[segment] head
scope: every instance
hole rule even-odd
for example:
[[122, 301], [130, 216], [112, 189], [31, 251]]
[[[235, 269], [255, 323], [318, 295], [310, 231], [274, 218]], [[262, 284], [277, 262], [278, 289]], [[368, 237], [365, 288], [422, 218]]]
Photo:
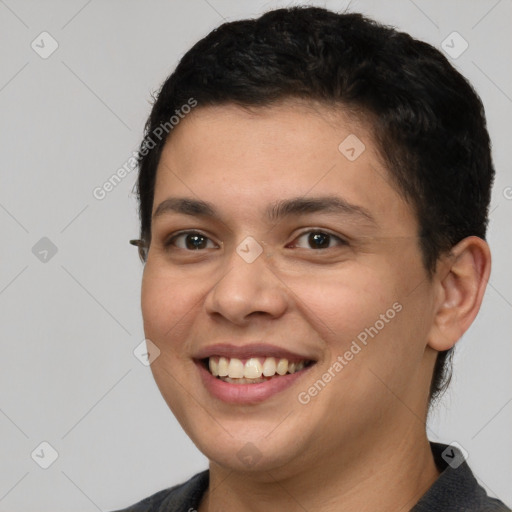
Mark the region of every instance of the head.
[[[303, 395], [291, 407], [284, 431], [303, 425], [304, 445], [313, 449], [317, 426], [331, 421], [337, 431], [353, 437], [378, 416], [385, 417], [396, 395], [423, 414], [449, 381], [452, 348], [478, 312], [489, 270], [489, 256], [485, 238], [493, 169], [483, 107], [473, 88], [434, 47], [357, 14], [337, 14], [318, 7], [273, 10], [257, 19], [224, 23], [189, 50], [163, 85], [153, 105], [139, 153], [138, 191], [140, 206], [142, 257], [145, 262], [142, 303], [146, 335], [162, 351], [151, 367], [162, 394], [196, 444], [208, 455], [213, 440], [200, 432], [208, 418], [215, 424], [216, 436], [239, 439], [241, 443], [265, 439], [259, 448], [273, 450], [284, 438], [263, 435], [278, 420], [279, 393], [268, 400], [236, 408], [208, 398], [196, 374], [197, 358], [209, 343], [272, 341], [312, 360]], [[250, 236], [248, 250], [262, 251], [250, 264], [235, 249]], [[337, 419], [340, 406], [358, 412], [358, 426]], [[170, 196], [192, 198], [201, 203], [180, 202], [180, 209], [159, 207]], [[316, 204], [337, 195], [340, 224], [333, 208], [324, 211]], [[170, 251], [169, 240], [185, 229], [202, 233], [186, 237]], [[300, 245], [296, 228], [305, 225], [319, 228]], [[322, 257], [309, 255], [317, 243], [328, 241]], [[275, 452], [274, 464], [285, 464], [291, 452]], [[278, 201], [303, 198], [288, 206], [276, 207]], [[403, 391], [412, 383], [413, 392]]]

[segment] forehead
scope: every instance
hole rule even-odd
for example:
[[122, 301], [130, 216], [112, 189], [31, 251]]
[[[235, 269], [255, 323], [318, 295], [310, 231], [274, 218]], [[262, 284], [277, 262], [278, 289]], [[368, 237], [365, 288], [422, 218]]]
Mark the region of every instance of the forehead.
[[239, 215], [266, 214], [270, 203], [289, 197], [323, 197], [334, 194], [346, 202], [371, 211], [377, 220], [390, 216], [390, 221], [409, 218], [410, 228], [414, 230], [416, 225], [413, 213], [393, 184], [389, 173], [383, 164], [369, 128], [352, 115], [316, 103], [292, 101], [269, 107], [246, 109], [233, 105], [197, 108], [174, 129], [164, 147], [157, 172], [153, 213], [168, 196], [188, 196], [216, 204], [230, 214], [235, 206]]

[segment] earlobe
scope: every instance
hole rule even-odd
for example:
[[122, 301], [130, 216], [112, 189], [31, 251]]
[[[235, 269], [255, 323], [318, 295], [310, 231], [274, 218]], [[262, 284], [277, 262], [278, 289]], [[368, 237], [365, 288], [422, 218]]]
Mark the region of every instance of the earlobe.
[[491, 257], [488, 244], [482, 239], [475, 236], [471, 236], [464, 239], [454, 246], [448, 255], [442, 258], [434, 279], [438, 280], [439, 299], [436, 308], [434, 322], [428, 344], [432, 348], [438, 351], [451, 349], [467, 330], [475, 318], [480, 308], [490, 273], [491, 263]]

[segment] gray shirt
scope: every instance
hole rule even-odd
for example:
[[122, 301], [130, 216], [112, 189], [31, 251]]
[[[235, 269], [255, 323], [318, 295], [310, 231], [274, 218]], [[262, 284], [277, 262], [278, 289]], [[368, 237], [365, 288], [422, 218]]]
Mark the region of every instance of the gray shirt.
[[[430, 443], [436, 465], [441, 473], [439, 477], [410, 512], [511, 512], [501, 501], [489, 497], [486, 492], [478, 483], [467, 463], [463, 460], [463, 456], [457, 448], [437, 443]], [[134, 505], [115, 512], [196, 512], [209, 483], [209, 470], [197, 474], [185, 483], [160, 491]]]

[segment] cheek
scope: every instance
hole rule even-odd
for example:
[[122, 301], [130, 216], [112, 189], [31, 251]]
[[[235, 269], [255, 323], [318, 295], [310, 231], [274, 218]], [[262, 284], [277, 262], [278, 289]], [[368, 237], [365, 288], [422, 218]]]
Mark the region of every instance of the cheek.
[[424, 290], [421, 285], [413, 294], [410, 289], [417, 273], [396, 261], [396, 265], [368, 266], [354, 265], [337, 274], [333, 272], [328, 276], [296, 282], [294, 289], [305, 306], [301, 313], [314, 328], [325, 344], [325, 359], [322, 363], [325, 371], [341, 356], [343, 369], [336, 372], [338, 385], [345, 386], [346, 379], [352, 381], [350, 385], [361, 389], [362, 393], [380, 383], [367, 369], [371, 368], [385, 380], [394, 381], [400, 368], [406, 366], [410, 369], [400, 374], [405, 378], [407, 371], [414, 372], [414, 368], [420, 363], [424, 350], [426, 333], [428, 329], [428, 316]]
[[[150, 266], [146, 266], [142, 280], [141, 295], [141, 306], [145, 333], [147, 338], [157, 340], [161, 343], [174, 339], [179, 339], [179, 333], [187, 321], [188, 315], [192, 312], [194, 305], [198, 301], [195, 287], [186, 282]], [[166, 343], [166, 346], [174, 346]]]
[[195, 289], [174, 275], [170, 276], [163, 269], [156, 266], [146, 265], [142, 281], [141, 294], [141, 305], [145, 337], [153, 342], [158, 348], [160, 353], [150, 366], [156, 383], [168, 405], [175, 414], [181, 417], [185, 403], [183, 399], [183, 387], [187, 381], [187, 376], [193, 369], [193, 362], [184, 356], [184, 346], [194, 315], [194, 305], [197, 305], [198, 299], [189, 293]]
[[312, 278], [303, 279], [290, 286], [300, 299], [299, 304], [303, 305], [303, 314], [308, 316], [310, 321], [321, 336], [333, 351], [339, 351], [365, 328], [371, 326], [379, 319], [379, 315], [391, 308], [394, 300], [386, 283], [380, 282], [378, 274], [369, 269], [359, 268], [355, 265], [350, 268], [344, 268], [342, 272], [333, 272]]

